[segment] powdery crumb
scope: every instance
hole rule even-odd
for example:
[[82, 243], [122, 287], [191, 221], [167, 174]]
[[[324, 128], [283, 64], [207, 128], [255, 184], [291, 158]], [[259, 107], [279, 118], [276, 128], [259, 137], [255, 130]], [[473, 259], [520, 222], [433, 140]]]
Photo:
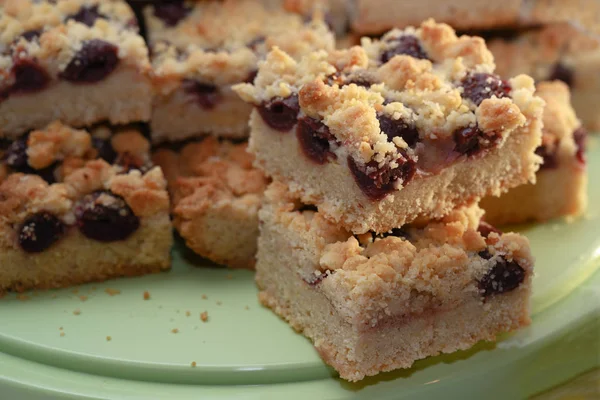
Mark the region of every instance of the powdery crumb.
[[194, 361], [191, 362], [191, 367], [196, 367], [197, 365], [198, 364]]
[[185, 315], [187, 316], [185, 317], [190, 317], [191, 315], [191, 313], [188, 309], [188, 311], [186, 311]]
[[88, 296], [82, 295], [81, 296], [80, 294], [79, 299], [83, 302], [88, 300]]
[[61, 337], [64, 337], [65, 336], [65, 332], [63, 331], [61, 331], [60, 334]]
[[145, 300], [149, 300], [150, 298], [151, 297], [149, 292], [148, 291], [144, 291], [143, 295], [143, 299]]
[[18, 294], [17, 297], [18, 300], [23, 301], [27, 301], [31, 299], [31, 297], [25, 294]]
[[208, 313], [207, 311], [200, 313], [200, 318], [203, 322], [207, 322], [208, 320]]
[[110, 336], [106, 336], [106, 341], [108, 342], [112, 340], [112, 337]]
[[76, 316], [81, 314], [81, 310], [79, 309], [75, 309], [73, 312], [74, 316], [75, 314]]
[[122, 292], [121, 291], [117, 289], [107, 288], [104, 290], [108, 295], [113, 296], [118, 295]]
[[179, 333], [179, 329], [177, 328], [175, 328], [170, 331], [174, 334], [175, 334]]
[[205, 300], [208, 299], [207, 295], [206, 294], [202, 294], [201, 298]]

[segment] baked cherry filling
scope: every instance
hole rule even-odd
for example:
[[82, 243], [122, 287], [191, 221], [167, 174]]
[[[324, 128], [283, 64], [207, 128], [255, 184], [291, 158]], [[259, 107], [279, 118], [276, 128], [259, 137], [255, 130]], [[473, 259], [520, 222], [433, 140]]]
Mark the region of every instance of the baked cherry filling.
[[96, 150], [98, 154], [98, 157], [104, 160], [109, 164], [113, 164], [118, 155], [112, 146], [110, 139], [106, 139], [95, 137], [92, 140], [92, 145]]
[[558, 167], [558, 156], [557, 152], [558, 150], [557, 141], [551, 146], [548, 144], [543, 144], [536, 148], [535, 153], [536, 154], [542, 157], [543, 160], [540, 169], [553, 169]]
[[7, 149], [4, 156], [4, 161], [8, 167], [17, 172], [28, 174], [36, 174], [50, 184], [56, 181], [54, 174], [54, 172], [58, 164], [58, 161], [42, 169], [34, 169], [29, 165], [27, 151], [27, 142], [29, 135], [27, 134], [22, 137], [14, 141]]
[[32, 253], [38, 253], [44, 251], [61, 238], [65, 231], [65, 225], [55, 216], [48, 212], [40, 212], [30, 216], [24, 221], [19, 230], [18, 240], [20, 246], [25, 252]]
[[188, 94], [192, 95], [195, 101], [203, 108], [209, 110], [214, 108], [219, 102], [221, 98], [221, 95], [218, 88], [211, 84], [201, 83], [197, 81], [189, 79], [184, 79], [182, 86], [183, 90]]
[[179, 21], [185, 18], [190, 12], [191, 8], [185, 5], [183, 0], [166, 0], [154, 5], [154, 16], [160, 19], [168, 26], [173, 26], [177, 25]]
[[587, 138], [587, 131], [584, 127], [580, 127], [573, 132], [573, 136], [577, 149], [576, 153], [576, 157], [579, 162], [583, 164], [586, 162], [585, 158], [585, 154]]
[[570, 88], [573, 84], [574, 80], [574, 73], [572, 69], [559, 62], [557, 62], [552, 68], [548, 77], [548, 80], [559, 80], [567, 84]]
[[[514, 261], [509, 261], [502, 257], [497, 257], [496, 263], [481, 279], [478, 283], [478, 287], [482, 295], [485, 297], [496, 294], [500, 294], [512, 291], [518, 287], [525, 279], [525, 272], [523, 268]], [[490, 259], [492, 256], [486, 249], [478, 254], [485, 259]]]
[[481, 221], [477, 229], [477, 230], [484, 238], [488, 238], [488, 236], [492, 233], [496, 233], [500, 235], [502, 234], [502, 231], [498, 229], [490, 224], [485, 222], [486, 221]]
[[509, 97], [511, 86], [507, 81], [500, 79], [497, 75], [482, 73], [474, 73], [466, 76], [461, 82], [463, 89], [463, 96], [469, 99], [479, 106], [483, 100], [491, 98], [493, 96], [500, 98]]
[[0, 91], [0, 99], [7, 97], [11, 94], [34, 93], [42, 90], [46, 88], [50, 81], [50, 77], [46, 71], [35, 61], [31, 59], [16, 57], [12, 68], [11, 73], [14, 78], [12, 85], [5, 89]]
[[84, 24], [90, 27], [92, 27], [98, 18], [108, 18], [104, 15], [98, 11], [98, 5], [94, 5], [92, 6], [84, 6], [76, 13], [67, 17], [66, 16], [66, 21], [72, 19], [76, 21]]
[[109, 242], [123, 240], [127, 238], [139, 228], [140, 224], [139, 218], [132, 211], [123, 198], [109, 191], [101, 190], [87, 195], [78, 203], [75, 209], [75, 213], [80, 231], [88, 238], [103, 242]]
[[265, 123], [274, 129], [282, 132], [286, 132], [292, 129], [296, 124], [298, 119], [298, 115], [300, 108], [297, 95], [293, 95], [286, 98], [278, 98], [272, 99], [257, 107], [257, 111], [261, 116]]
[[400, 119], [396, 120], [393, 119], [388, 116], [378, 113], [377, 118], [379, 122], [380, 128], [387, 136], [389, 141], [393, 142], [393, 138], [398, 137], [402, 138], [407, 143], [409, 147], [414, 148], [419, 140], [419, 134], [416, 128]]
[[403, 150], [399, 150], [400, 157], [397, 160], [398, 166], [393, 169], [387, 164], [379, 168], [377, 162], [373, 161], [368, 162], [365, 169], [358, 166], [353, 158], [349, 155], [347, 161], [350, 170], [354, 177], [356, 183], [367, 197], [374, 201], [381, 200], [396, 189], [396, 182], [401, 179], [404, 186], [413, 179], [416, 169], [416, 164], [415, 160], [409, 157]]
[[59, 74], [60, 78], [73, 83], [81, 83], [81, 84], [98, 82], [103, 80], [115, 70], [119, 62], [118, 53], [118, 47], [111, 43], [98, 39], [93, 39], [83, 43], [82, 47], [76, 54], [66, 67], [64, 71]]
[[328, 127], [320, 121], [307, 117], [303, 117], [298, 120], [298, 125], [296, 129], [297, 137], [301, 148], [305, 156], [312, 161], [318, 164], [324, 164], [331, 159], [335, 159], [336, 155], [330, 150], [330, 142], [335, 141], [335, 137], [330, 132]]
[[394, 45], [383, 52], [380, 57], [381, 63], [386, 63], [396, 55], [407, 55], [419, 59], [428, 59], [428, 55], [421, 46], [417, 37], [410, 35], [405, 35], [400, 37], [388, 40], [388, 42]]
[[494, 147], [499, 142], [501, 138], [499, 135], [493, 133], [488, 135], [477, 127], [467, 127], [465, 128], [460, 128], [453, 133], [453, 137], [455, 144], [454, 151], [468, 156], [472, 156], [477, 154], [484, 150]]

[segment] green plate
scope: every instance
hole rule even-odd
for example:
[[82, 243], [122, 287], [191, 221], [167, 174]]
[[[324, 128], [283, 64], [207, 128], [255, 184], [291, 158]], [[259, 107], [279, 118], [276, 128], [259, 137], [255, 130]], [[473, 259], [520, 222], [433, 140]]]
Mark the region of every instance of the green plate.
[[[134, 279], [126, 279], [62, 290], [7, 297], [0, 302], [0, 398], [9, 400], [122, 398], [129, 399], [256, 398], [292, 399], [317, 398], [431, 398], [436, 396], [502, 398], [521, 398], [547, 388], [600, 364], [600, 272], [596, 272], [600, 263], [600, 187], [592, 183], [590, 190], [590, 208], [585, 217], [573, 222], [552, 221], [545, 224], [517, 228], [529, 237], [537, 260], [533, 299], [533, 324], [525, 330], [504, 337], [496, 344], [481, 344], [468, 351], [418, 361], [412, 369], [381, 374], [354, 385], [340, 380], [332, 370], [322, 363], [310, 343], [273, 314], [259, 305], [252, 272], [227, 270], [194, 258], [181, 247], [174, 250], [174, 269], [169, 273]], [[598, 139], [590, 142], [589, 160], [591, 182], [600, 175], [600, 150]], [[209, 321], [203, 322], [199, 315], [206, 311]], [[144, 300], [144, 291], [149, 291], [150, 299]]]

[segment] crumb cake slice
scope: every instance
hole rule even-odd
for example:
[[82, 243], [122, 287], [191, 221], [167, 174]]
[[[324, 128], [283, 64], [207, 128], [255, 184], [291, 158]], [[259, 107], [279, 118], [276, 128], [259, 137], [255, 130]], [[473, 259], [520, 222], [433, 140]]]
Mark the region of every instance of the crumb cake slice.
[[258, 230], [258, 211], [262, 203], [263, 195], [267, 180], [262, 172], [252, 166], [253, 158], [246, 150], [247, 145], [243, 143], [236, 144], [229, 141], [219, 141], [213, 137], [207, 137], [201, 141], [188, 143], [179, 151], [166, 148], [159, 149], [153, 153], [153, 161], [162, 168], [169, 183], [172, 206], [173, 224], [188, 247], [198, 254], [220, 264], [236, 268], [254, 268]]
[[250, 121], [251, 133], [249, 148], [268, 175], [289, 184], [292, 191], [300, 195], [305, 203], [314, 204], [329, 218], [356, 233], [371, 231], [384, 232], [420, 217], [439, 218], [459, 206], [534, 180], [541, 158], [533, 153], [541, 142], [541, 117], [544, 102], [534, 95], [534, 81], [523, 74], [507, 81], [494, 74], [493, 58], [481, 38], [456, 35], [450, 26], [428, 20], [417, 29], [393, 30], [376, 42], [364, 37], [362, 46], [329, 52], [317, 51], [296, 61], [280, 49], [274, 49], [263, 63], [253, 84], [239, 84], [236, 89], [243, 99], [255, 106]]
[[481, 340], [494, 340], [497, 334], [523, 327], [529, 323], [529, 304], [533, 263], [527, 238], [514, 233], [503, 233], [480, 221], [483, 212], [476, 206], [460, 208], [438, 221], [417, 223], [392, 230], [389, 234], [380, 235], [370, 232], [356, 236], [331, 223], [312, 207], [304, 206], [292, 198], [284, 185], [275, 181], [266, 191], [266, 203], [259, 213], [261, 223], [256, 266], [256, 280], [260, 290], [260, 301], [281, 316], [295, 329], [311, 339], [323, 360], [337, 370], [343, 379], [356, 381], [381, 372], [410, 367], [414, 361], [427, 357], [466, 349]]
[[13, 138], [26, 130], [39, 128], [57, 119], [74, 126], [83, 126], [106, 120], [114, 124], [119, 124], [150, 119], [152, 88], [149, 78], [150, 66], [147, 47], [138, 32], [135, 16], [125, 1], [77, 0], [5, 0], [0, 3], [0, 137]]
[[544, 123], [542, 144], [535, 152], [543, 158], [543, 163], [537, 173], [536, 183], [519, 186], [498, 197], [488, 197], [482, 200], [481, 207], [486, 210], [485, 220], [495, 225], [513, 223], [520, 223], [533, 220], [541, 221], [560, 216], [576, 216], [584, 213], [587, 203], [587, 176], [585, 158], [586, 131], [578, 120], [570, 103], [569, 89], [565, 84], [559, 81], [537, 83], [537, 93], [546, 103], [543, 118]]
[[[0, 179], [0, 292], [56, 288], [123, 276], [132, 276], [169, 269], [172, 230], [169, 214], [169, 200], [161, 168], [150, 166], [148, 141], [138, 132], [128, 129], [106, 136], [109, 128], [96, 128], [94, 135], [82, 130], [73, 129], [58, 123], [52, 123], [43, 130], [33, 131], [27, 136], [16, 141], [3, 151]], [[111, 166], [104, 159], [113, 160]]]
[[588, 130], [600, 130], [600, 114], [596, 108], [600, 100], [600, 39], [598, 35], [587, 33], [579, 28], [568, 24], [551, 24], [541, 28], [525, 32], [510, 39], [497, 38], [488, 41], [489, 49], [494, 55], [497, 66], [497, 72], [502, 76], [507, 77], [522, 73], [531, 75], [537, 82], [548, 80], [561, 80], [571, 87], [573, 107]]
[[430, 17], [449, 24], [458, 30], [484, 30], [508, 28], [521, 28], [556, 22], [569, 22], [595, 32], [600, 33], [600, 3], [596, 0], [508, 0], [501, 2], [474, 0], [454, 0], [450, 2], [431, 0], [420, 1], [408, 0], [356, 0], [348, 2], [351, 26], [354, 31], [363, 34], [376, 35], [395, 27], [403, 27], [417, 24]]
[[148, 6], [144, 11], [149, 41], [152, 48], [152, 60], [156, 95], [151, 123], [153, 142], [176, 141], [205, 134], [233, 138], [243, 138], [248, 136], [248, 118], [252, 107], [240, 100], [230, 87], [234, 84], [252, 81], [256, 73], [257, 65], [272, 46], [279, 46], [295, 56], [317, 49], [333, 49], [334, 39], [323, 19], [316, 12], [314, 18], [307, 20], [303, 16], [275, 5], [268, 7], [260, 2], [249, 0], [212, 1], [188, 1], [173, 2]]

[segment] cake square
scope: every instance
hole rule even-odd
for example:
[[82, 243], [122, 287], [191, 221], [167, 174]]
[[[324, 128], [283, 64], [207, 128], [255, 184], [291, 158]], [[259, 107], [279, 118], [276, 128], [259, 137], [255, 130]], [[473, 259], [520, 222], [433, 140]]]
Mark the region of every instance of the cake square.
[[325, 22], [322, 13], [315, 12], [314, 17], [308, 20], [303, 15], [288, 11], [280, 4], [269, 5], [249, 0], [227, 0], [223, 1], [185, 1], [151, 5], [144, 10], [149, 42], [152, 49], [152, 60], [156, 93], [151, 124], [153, 142], [174, 141], [210, 134], [220, 137], [245, 138], [248, 134], [248, 118], [252, 107], [240, 100], [231, 88], [233, 84], [253, 81], [259, 63], [271, 47], [278, 46], [297, 56], [316, 49], [330, 49], [334, 47], [334, 39]]
[[254, 83], [236, 85], [237, 92], [254, 107], [250, 121], [251, 133], [248, 150], [256, 156], [257, 163], [269, 176], [284, 183], [307, 204], [317, 205], [327, 218], [358, 234], [371, 230], [382, 233], [420, 217], [439, 218], [460, 206], [534, 180], [541, 158], [533, 153], [541, 142], [541, 118], [544, 102], [534, 95], [534, 81], [524, 74], [506, 81], [494, 74], [493, 58], [481, 38], [465, 36], [457, 37], [450, 26], [429, 20], [416, 29], [394, 30], [374, 41], [364, 37], [362, 45], [343, 50], [314, 52], [297, 61], [281, 50], [275, 48], [262, 64]]
[[488, 197], [482, 200], [481, 205], [486, 211], [485, 219], [493, 225], [521, 223], [531, 221], [542, 221], [561, 216], [578, 216], [585, 211], [587, 203], [587, 176], [585, 158], [586, 131], [578, 120], [570, 103], [570, 95], [568, 87], [562, 81], [538, 82], [536, 94], [546, 101], [546, 105], [543, 116], [544, 123], [542, 144], [535, 152], [544, 159], [536, 178], [536, 183], [519, 186], [498, 197]]
[[488, 41], [489, 49], [494, 55], [497, 67], [497, 73], [504, 77], [514, 76], [516, 74], [527, 74], [532, 76], [537, 82], [549, 80], [560, 80], [566, 83], [571, 89], [571, 100], [574, 108], [586, 128], [591, 131], [600, 129], [600, 115], [597, 111], [596, 105], [600, 102], [600, 77], [598, 73], [600, 69], [600, 39], [597, 34], [587, 32], [580, 27], [566, 23], [548, 24], [540, 28], [523, 32], [508, 39], [502, 38], [493, 38]]
[[96, 127], [93, 134], [54, 122], [43, 129], [35, 130], [13, 142], [3, 151], [0, 172], [0, 292], [57, 288], [124, 276], [132, 276], [165, 270], [170, 267], [170, 252], [172, 244], [172, 228], [169, 215], [169, 200], [161, 168], [150, 166], [149, 143], [138, 131], [127, 128], [117, 132], [107, 127]]
[[120, 124], [150, 119], [152, 88], [149, 78], [150, 66], [147, 48], [143, 39], [139, 34], [134, 14], [125, 1], [77, 0], [5, 0], [0, 5], [0, 136], [12, 139], [28, 130], [41, 128], [56, 119], [73, 126], [84, 126], [103, 121]]
[[372, 232], [355, 235], [331, 223], [318, 212], [292, 198], [285, 185], [275, 182], [266, 191], [266, 203], [259, 213], [260, 225], [256, 270], [260, 301], [285, 319], [294, 329], [308, 337], [325, 362], [335, 368], [343, 379], [354, 381], [386, 371], [409, 367], [418, 359], [468, 348], [481, 340], [494, 340], [497, 334], [523, 327], [529, 323], [529, 304], [533, 263], [527, 239], [515, 233], [502, 233], [480, 221], [483, 212], [475, 205], [460, 208], [438, 221], [420, 222], [395, 229], [388, 234], [378, 235]]
[[220, 264], [235, 268], [254, 268], [258, 230], [258, 212], [263, 200], [263, 193], [268, 181], [261, 171], [253, 167], [253, 157], [246, 151], [247, 143], [235, 143], [210, 136], [200, 141], [188, 143], [178, 150], [164, 147], [154, 151], [153, 162], [162, 167], [168, 181], [172, 207], [173, 224], [190, 249], [202, 256]]

